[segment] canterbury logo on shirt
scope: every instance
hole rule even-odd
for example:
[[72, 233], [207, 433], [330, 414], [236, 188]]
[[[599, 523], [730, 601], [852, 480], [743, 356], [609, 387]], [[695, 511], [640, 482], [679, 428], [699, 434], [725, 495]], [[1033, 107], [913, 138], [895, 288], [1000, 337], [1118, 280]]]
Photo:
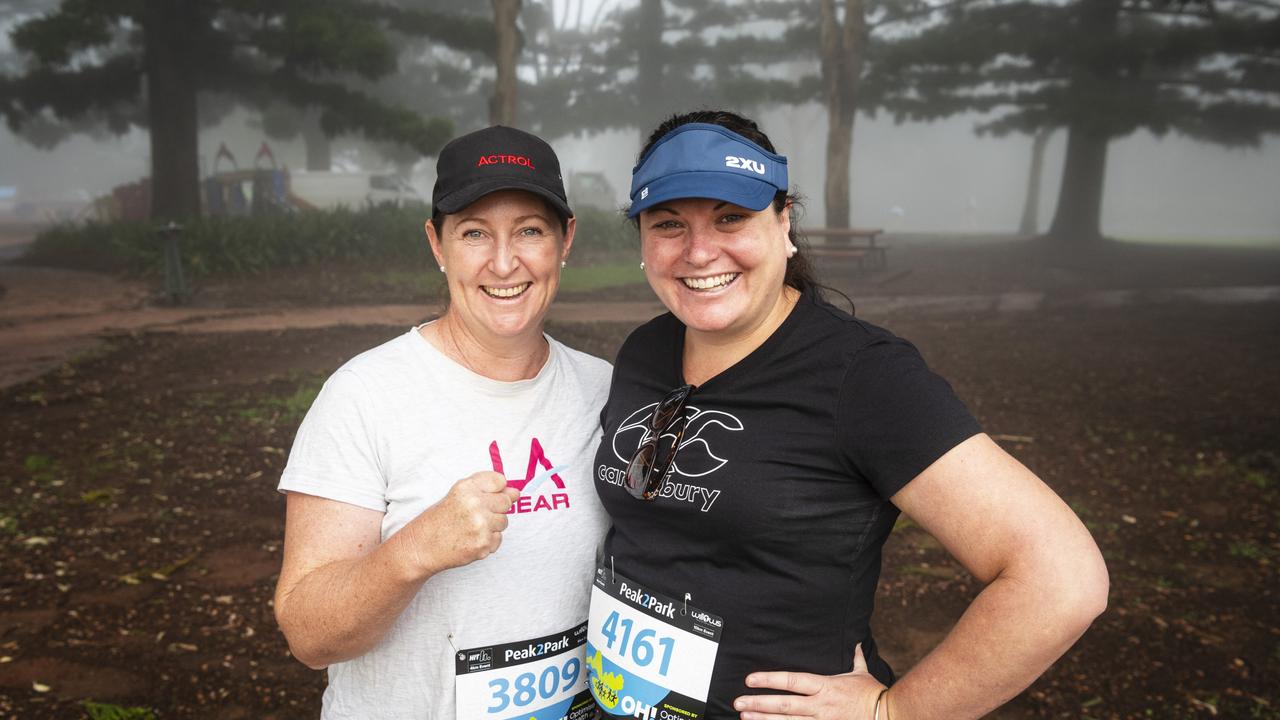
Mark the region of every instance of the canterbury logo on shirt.
[[[553, 473], [546, 482], [541, 483], [532, 495], [521, 495], [509, 510], [507, 514], [522, 514], [534, 512], [566, 509], [570, 508], [570, 498], [563, 480], [558, 473]], [[525, 477], [521, 480], [508, 478], [508, 485], [523, 492], [526, 485], [542, 470], [551, 470], [554, 466], [547, 457], [539, 440], [535, 437], [531, 441], [529, 456]], [[494, 471], [506, 477], [500, 449], [496, 440], [489, 444], [489, 454]]]
[[[677, 479], [704, 477], [724, 467], [730, 461], [716, 454], [712, 447], [712, 439], [722, 431], [742, 431], [744, 427], [740, 419], [729, 413], [712, 410], [701, 410], [694, 406], [686, 406], [686, 429], [675, 460], [669, 472], [671, 476], [660, 492], [659, 497], [692, 503], [703, 512], [709, 512], [722, 491]], [[649, 423], [657, 403], [651, 403], [634, 412], [623, 421], [613, 435], [611, 449], [624, 468], [638, 447], [650, 437]], [[624, 470], [601, 465], [597, 470], [597, 479], [618, 486], [623, 483]]]

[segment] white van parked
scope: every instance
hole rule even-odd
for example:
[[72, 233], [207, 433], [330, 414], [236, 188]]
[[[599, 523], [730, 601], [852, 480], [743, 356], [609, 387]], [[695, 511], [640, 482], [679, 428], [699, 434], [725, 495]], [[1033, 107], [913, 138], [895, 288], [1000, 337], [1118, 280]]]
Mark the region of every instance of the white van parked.
[[297, 199], [315, 208], [328, 209], [343, 206], [354, 209], [358, 209], [367, 205], [391, 202], [398, 205], [407, 202], [424, 202], [415, 188], [404, 179], [393, 174], [365, 172], [290, 171], [290, 193]]

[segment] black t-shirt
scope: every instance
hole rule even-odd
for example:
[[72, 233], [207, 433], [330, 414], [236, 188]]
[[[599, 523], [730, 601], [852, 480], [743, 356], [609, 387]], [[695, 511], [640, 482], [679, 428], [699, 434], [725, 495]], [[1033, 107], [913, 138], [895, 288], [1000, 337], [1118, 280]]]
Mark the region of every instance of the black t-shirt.
[[604, 437], [596, 458], [596, 489], [613, 522], [604, 547], [605, 563], [612, 562], [616, 572], [674, 599], [690, 593], [692, 605], [723, 617], [724, 625], [708, 701], [708, 718], [736, 718], [731, 702], [746, 691], [745, 676], [755, 670], [792, 670], [830, 675], [849, 671], [855, 644], [861, 642], [873, 674], [884, 683], [892, 680], [892, 671], [878, 655], [869, 628], [883, 545], [899, 513], [887, 499], [954, 446], [980, 431], [978, 425], [943, 379], [930, 371], [914, 346], [889, 332], [854, 318], [807, 291], [778, 330], [750, 355], [697, 388], [688, 400], [686, 433], [661, 496], [650, 502], [636, 500], [620, 485], [622, 473], [641, 440], [654, 405], [682, 383], [683, 324], [667, 313], [634, 330], [618, 354], [610, 396], [601, 416]]

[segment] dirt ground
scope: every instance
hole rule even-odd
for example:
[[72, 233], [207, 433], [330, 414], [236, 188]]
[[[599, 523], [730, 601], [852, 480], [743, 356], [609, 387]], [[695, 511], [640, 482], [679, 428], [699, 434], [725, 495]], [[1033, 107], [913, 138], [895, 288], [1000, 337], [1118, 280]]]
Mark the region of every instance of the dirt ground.
[[[855, 297], [1036, 291], [1051, 299], [1024, 313], [975, 304], [925, 312], [919, 304], [869, 303], [861, 313], [914, 341], [997, 439], [1067, 499], [1095, 533], [1112, 571], [1110, 607], [1074, 649], [1036, 684], [995, 715], [1000, 718], [1280, 718], [1280, 445], [1280, 302], [1218, 304], [1162, 295], [1151, 301], [1105, 307], [1061, 301], [1096, 289], [1280, 285], [1280, 253], [1175, 253], [1179, 260], [1140, 248], [1132, 265], [1075, 261], [998, 247], [891, 256], [890, 272], [874, 277], [835, 274], [838, 286]], [[0, 718], [91, 718], [89, 702], [152, 709], [156, 718], [315, 718], [325, 679], [291, 658], [271, 616], [270, 600], [280, 559], [283, 501], [273, 490], [297, 425], [323, 378], [346, 358], [402, 331], [392, 326], [193, 332], [142, 329], [94, 335], [94, 342], [41, 376], [0, 390], [0, 544]], [[905, 671], [944, 634], [979, 587], [926, 533], [904, 521], [888, 545], [874, 624], [881, 647], [899, 671]], [[633, 323], [554, 320], [549, 332], [571, 345], [609, 358]], [[0, 297], [0, 328], [50, 321], [45, 315], [18, 317], [8, 292]]]

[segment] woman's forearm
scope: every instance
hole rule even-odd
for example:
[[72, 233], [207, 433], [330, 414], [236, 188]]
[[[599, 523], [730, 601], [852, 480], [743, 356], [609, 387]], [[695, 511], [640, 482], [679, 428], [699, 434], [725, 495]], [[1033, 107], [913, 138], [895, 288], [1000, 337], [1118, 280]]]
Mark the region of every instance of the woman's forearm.
[[1045, 573], [1008, 571], [997, 577], [979, 594], [944, 640], [890, 689], [887, 699], [892, 720], [947, 717], [955, 719], [980, 717], [1014, 697], [1032, 683], [1081, 636], [1095, 618], [1105, 609], [1108, 585], [1105, 566], [1091, 541], [1074, 563], [1057, 562], [1049, 581]]
[[411, 549], [398, 534], [364, 557], [336, 561], [314, 569], [289, 588], [280, 587], [275, 598], [275, 614], [295, 657], [308, 666], [317, 669], [364, 654], [381, 640], [430, 575], [410, 569], [419, 564], [406, 555]]

